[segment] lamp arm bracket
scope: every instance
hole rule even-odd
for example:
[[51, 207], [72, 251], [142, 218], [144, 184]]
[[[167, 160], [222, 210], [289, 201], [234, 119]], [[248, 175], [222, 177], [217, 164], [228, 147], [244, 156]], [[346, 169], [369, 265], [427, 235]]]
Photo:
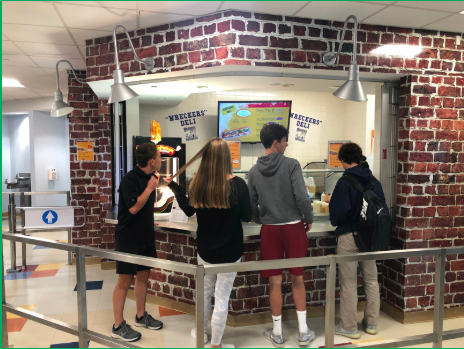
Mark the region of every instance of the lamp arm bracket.
[[154, 67], [154, 60], [152, 57], [148, 57], [144, 59], [140, 59], [137, 54], [134, 47], [131, 39], [127, 30], [124, 26], [120, 25], [116, 25], [114, 28], [113, 33], [113, 38], [115, 49], [115, 60], [117, 68], [118, 70], [120, 67], [117, 45], [117, 39], [116, 32], [118, 28], [122, 28], [124, 31], [128, 39], [131, 49], [134, 54], [135, 60], [144, 64], [146, 69], [150, 72]]
[[353, 34], [353, 53], [352, 62], [356, 63], [357, 38], [357, 30], [358, 24], [356, 16], [351, 15], [346, 18], [340, 40], [340, 44], [337, 52], [328, 52], [324, 53], [323, 58], [323, 63], [328, 66], [332, 66], [335, 64], [336, 58], [340, 55], [342, 47], [344, 43], [345, 35], [348, 22], [352, 19], [354, 23]]
[[57, 91], [61, 90], [60, 89], [59, 84], [59, 76], [58, 67], [60, 63], [67, 63], [70, 67], [73, 73], [75, 78], [78, 82], [84, 84], [88, 82], [81, 80], [78, 78], [72, 65], [68, 60], [59, 60], [56, 64], [56, 75], [57, 87]]

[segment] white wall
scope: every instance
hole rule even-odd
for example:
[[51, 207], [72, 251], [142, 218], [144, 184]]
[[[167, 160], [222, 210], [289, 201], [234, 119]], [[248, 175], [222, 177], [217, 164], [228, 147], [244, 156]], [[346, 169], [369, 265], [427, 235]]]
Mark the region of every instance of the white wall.
[[30, 133], [29, 116], [27, 115], [12, 115], [8, 116], [9, 120], [10, 144], [10, 152], [11, 180], [20, 172], [26, 173], [30, 172]]
[[[209, 138], [217, 136], [217, 113], [218, 101], [239, 101], [292, 100], [292, 112], [314, 118], [322, 120], [323, 124], [319, 140], [317, 145], [304, 144], [291, 139], [285, 155], [300, 160], [302, 167], [312, 161], [322, 161], [327, 158], [327, 140], [339, 140], [344, 139], [346, 101], [334, 97], [331, 93], [298, 91], [268, 91], [242, 90], [240, 91], [232, 91], [200, 93], [192, 94], [176, 107], [166, 107], [144, 104], [140, 105], [140, 136], [150, 136], [150, 123], [153, 118], [160, 123], [162, 130], [162, 135], [169, 137], [168, 127], [164, 117], [171, 115], [189, 111], [206, 110], [207, 128], [206, 137], [193, 141], [187, 142], [187, 160], [197, 153]], [[264, 147], [260, 144], [242, 146], [242, 170], [249, 169], [257, 158], [264, 154]], [[267, 94], [272, 96], [243, 96], [244, 93], [254, 93]], [[192, 168], [187, 173], [188, 177], [196, 170]], [[243, 94], [237, 97], [237, 93]]]
[[[33, 111], [30, 116], [31, 120], [31, 165], [32, 191], [70, 191], [69, 131], [69, 123], [67, 117], [51, 118], [49, 112]], [[34, 196], [32, 202], [33, 206], [62, 206], [66, 205], [66, 195]], [[48, 180], [48, 168], [53, 168], [57, 169], [58, 179], [53, 181]]]
[[[3, 115], [2, 118], [2, 192], [7, 192], [11, 191], [6, 189], [6, 185], [4, 183], [6, 179], [11, 180], [12, 178], [11, 172], [10, 157], [10, 127], [9, 116]], [[2, 213], [8, 212], [8, 204], [9, 200], [7, 196], [2, 196]]]

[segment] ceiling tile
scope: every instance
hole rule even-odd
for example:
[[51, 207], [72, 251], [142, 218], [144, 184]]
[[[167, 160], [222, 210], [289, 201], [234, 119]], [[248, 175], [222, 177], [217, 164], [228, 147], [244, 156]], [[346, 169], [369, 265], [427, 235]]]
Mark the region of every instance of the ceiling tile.
[[79, 49], [84, 57], [86, 57], [86, 47], [84, 46], [79, 46]]
[[348, 15], [355, 15], [359, 22], [378, 11], [386, 7], [379, 4], [369, 4], [354, 2], [339, 1], [333, 2], [334, 1], [323, 2], [315, 1], [317, 2], [312, 2], [307, 6], [295, 15], [299, 16], [320, 19], [341, 21], [345, 21]]
[[2, 87], [2, 93], [4, 93], [9, 96], [17, 98], [32, 98], [41, 97], [37, 93], [32, 90], [25, 88], [16, 88]]
[[464, 33], [464, 15], [458, 14], [456, 14], [426, 26], [423, 28], [429, 29], [454, 32], [460, 33]]
[[56, 87], [52, 87], [48, 88], [30, 88], [30, 90], [38, 94], [43, 97], [52, 96], [54, 96], [55, 90], [56, 92]]
[[8, 41], [9, 40], [2, 32], [2, 40], [4, 41]]
[[[159, 12], [171, 13], [176, 14], [197, 15], [201, 15], [209, 13], [216, 12], [218, 8], [222, 1], [140, 1], [140, 10], [146, 11]], [[226, 4], [224, 4], [221, 9], [225, 8]]]
[[387, 5], [395, 3], [397, 1], [373, 1], [367, 0], [369, 1], [354, 1], [356, 2], [367, 3], [371, 3], [382, 4]]
[[67, 58], [81, 58], [80, 51], [75, 47], [77, 46], [65, 45], [41, 44], [37, 43], [30, 43], [18, 42], [17, 44], [26, 54], [31, 55], [59, 55], [58, 59]]
[[21, 77], [30, 77], [35, 76], [46, 75], [47, 73], [42, 69], [38, 67], [29, 67], [7, 66], [3, 66], [2, 69], [2, 75], [3, 75], [20, 80]]
[[115, 25], [119, 24], [124, 26], [128, 30], [132, 30], [136, 29], [136, 13], [134, 10], [116, 9], [111, 9], [100, 7], [93, 7], [90, 9], [86, 6], [80, 6], [68, 4], [58, 3], [56, 5], [59, 11], [68, 27], [75, 28], [106, 30], [112, 31]]
[[5, 101], [14, 100], [15, 98], [8, 96], [7, 96], [2, 93], [2, 101]]
[[402, 27], [407, 23], [407, 27], [418, 28], [447, 16], [447, 13], [424, 10], [394, 7], [389, 7], [384, 10], [374, 15], [367, 20], [366, 23]]
[[[55, 57], [45, 56], [30, 56], [30, 57], [39, 67], [46, 68], [56, 68], [56, 63], [57, 63], [59, 59]], [[86, 69], [85, 65], [85, 61], [81, 59], [67, 59], [72, 65], [74, 69], [83, 70], [81, 69]], [[64, 63], [60, 63], [59, 68], [59, 70], [66, 70], [70, 68], [68, 64]]]
[[54, 27], [38, 26], [23, 25], [11, 24], [2, 24], [2, 31], [13, 41], [44, 43], [64, 44], [68, 44], [72, 45], [73, 42], [69, 34], [65, 28]]
[[24, 55], [2, 55], [2, 66], [23, 66], [36, 67], [36, 63], [35, 65], [33, 61], [30, 60], [28, 56]]
[[2, 41], [2, 55], [7, 54], [23, 54], [19, 48], [11, 42], [7, 41]]
[[83, 46], [85, 46], [85, 41], [88, 39], [100, 38], [101, 37], [108, 36], [112, 35], [112, 31], [106, 31], [90, 30], [80, 29], [70, 28], [71, 33], [78, 45]]
[[187, 19], [192, 18], [192, 16], [185, 15], [169, 14], [162, 14], [150, 12], [142, 11], [140, 13], [140, 27], [145, 28], [154, 26], [162, 24], [170, 23], [180, 21]]
[[464, 3], [461, 1], [399, 1], [393, 5], [401, 7], [403, 6], [416, 8], [433, 10], [453, 12], [455, 13], [464, 10]]
[[11, 23], [22, 24], [41, 25], [63, 27], [63, 24], [51, 3], [43, 1], [2, 1], [2, 23]]
[[42, 76], [40, 80], [38, 79], [34, 81], [30, 81], [24, 82], [20, 80], [18, 81], [26, 87], [30, 89], [52, 89], [56, 90], [56, 83], [55, 79], [50, 78]]
[[305, 2], [297, 1], [226, 1], [220, 10], [233, 9], [242, 10], [252, 12], [256, 12], [270, 14], [292, 15], [304, 6]]
[[57, 1], [57, 3], [75, 4], [84, 6], [101, 7], [111, 8], [126, 9], [130, 9], [135, 10], [136, 8], [136, 1]]

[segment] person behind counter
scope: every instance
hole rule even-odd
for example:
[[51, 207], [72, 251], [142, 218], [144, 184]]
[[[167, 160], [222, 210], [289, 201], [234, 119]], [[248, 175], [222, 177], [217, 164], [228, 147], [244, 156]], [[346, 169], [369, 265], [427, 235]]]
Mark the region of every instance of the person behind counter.
[[[219, 138], [213, 138], [175, 175], [177, 176], [198, 159], [202, 158], [198, 170], [191, 182], [189, 188], [189, 198], [185, 196], [183, 189], [169, 177], [165, 178], [165, 182], [174, 193], [180, 207], [188, 217], [197, 214], [198, 229], [197, 233], [198, 265], [240, 262], [244, 251], [243, 242], [243, 231], [241, 221], [250, 222], [252, 215], [249, 194], [245, 180], [232, 176], [232, 166], [230, 150], [227, 142]], [[211, 309], [212, 295], [215, 290], [215, 303], [211, 323], [212, 330], [211, 347], [216, 348], [233, 348], [233, 345], [220, 345], [227, 320], [229, 300], [234, 281], [237, 273], [227, 273], [215, 275], [205, 275], [204, 300], [205, 307], [204, 316], [205, 344], [209, 340], [206, 331]], [[195, 338], [195, 327], [191, 332], [191, 336]]]
[[[150, 257], [157, 258], [154, 233], [154, 221], [153, 210], [155, 199], [155, 190], [158, 184], [158, 179], [153, 174], [161, 168], [161, 155], [154, 143], [144, 143], [137, 148], [135, 155], [138, 166], [123, 177], [119, 189], [119, 199], [118, 222], [115, 229], [115, 251]], [[135, 317], [135, 326], [155, 330], [162, 329], [163, 323], [155, 319], [145, 311], [147, 289], [150, 267], [116, 261], [116, 272], [119, 276], [113, 295], [113, 308], [115, 323], [112, 329], [111, 337], [130, 342], [141, 339], [141, 333], [134, 330], [124, 321], [123, 312], [128, 290], [135, 278], [135, 292], [137, 313]]]
[[[263, 127], [260, 133], [260, 139], [266, 149], [265, 156], [259, 157], [256, 165], [250, 169], [248, 184], [253, 212], [253, 221], [262, 225], [261, 234], [260, 256], [261, 260], [273, 260], [287, 258], [306, 258], [308, 245], [307, 233], [312, 228], [313, 216], [311, 201], [307, 193], [300, 164], [297, 160], [285, 157], [284, 153], [288, 144], [288, 130], [279, 124], [268, 124]], [[260, 271], [262, 277], [268, 277], [270, 286], [269, 291], [271, 312], [273, 320], [273, 329], [264, 332], [264, 336], [276, 347], [285, 347], [282, 332], [282, 269]], [[300, 346], [307, 345], [315, 338], [315, 332], [308, 328], [306, 320], [306, 291], [303, 278], [303, 267], [289, 269], [292, 282], [292, 289], [299, 325], [299, 342]]]
[[[363, 203], [363, 195], [347, 182], [340, 179], [335, 186], [329, 206], [329, 212], [331, 224], [337, 227], [334, 234], [337, 238], [337, 254], [350, 254], [360, 252], [352, 235], [358, 230], [359, 218]], [[340, 293], [340, 312], [341, 320], [335, 327], [335, 333], [349, 338], [356, 339], [360, 338], [356, 316], [358, 299], [357, 288], [357, 262], [339, 263]], [[377, 334], [377, 325], [380, 309], [380, 297], [376, 262], [372, 261], [359, 261], [367, 303], [362, 324], [366, 333], [373, 335]], [[362, 149], [356, 143], [346, 143], [341, 146], [338, 157], [345, 170], [344, 175], [352, 176], [361, 184], [363, 188], [367, 188], [373, 178], [373, 175], [362, 153]], [[381, 184], [378, 180], [373, 192], [385, 203], [385, 199]]]

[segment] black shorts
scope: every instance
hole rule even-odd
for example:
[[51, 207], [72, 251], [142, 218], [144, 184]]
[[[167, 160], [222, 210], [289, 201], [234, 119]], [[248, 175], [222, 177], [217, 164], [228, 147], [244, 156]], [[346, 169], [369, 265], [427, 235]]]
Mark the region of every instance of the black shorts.
[[[129, 244], [123, 243], [116, 241], [115, 246], [115, 251], [133, 254], [140, 256], [143, 256], [157, 258], [157, 254], [156, 249], [155, 242], [143, 244]], [[150, 270], [151, 267], [129, 263], [126, 262], [116, 261], [116, 274], [132, 275], [136, 275], [140, 271]]]

